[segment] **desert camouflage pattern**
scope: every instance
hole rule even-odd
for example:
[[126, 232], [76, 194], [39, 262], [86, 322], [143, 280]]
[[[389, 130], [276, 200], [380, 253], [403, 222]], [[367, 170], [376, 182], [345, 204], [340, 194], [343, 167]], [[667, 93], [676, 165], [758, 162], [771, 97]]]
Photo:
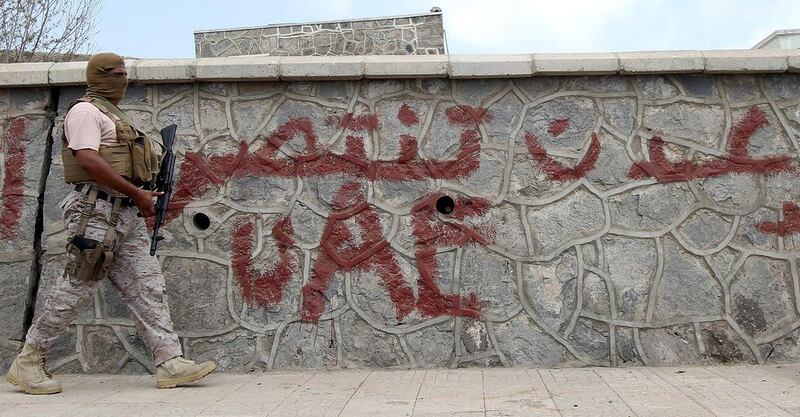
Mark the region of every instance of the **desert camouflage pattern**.
[[[113, 264], [110, 268], [108, 278], [123, 297], [133, 314], [138, 332], [150, 350], [156, 366], [183, 353], [170, 316], [164, 278], [158, 259], [149, 255], [150, 238], [144, 220], [137, 216], [137, 207], [121, 207], [117, 227], [117, 242]], [[45, 299], [43, 306], [27, 335], [26, 342], [40, 348], [47, 350], [61, 332], [65, 330], [78, 314], [80, 301], [94, 292], [99, 286], [101, 281], [79, 280], [65, 273], [57, 282]], [[84, 194], [73, 190], [62, 202], [63, 220], [71, 239], [78, 227], [82, 211], [88, 203]], [[97, 200], [96, 207], [89, 221], [85, 234], [86, 238], [102, 241], [108, 229], [112, 205], [104, 200]]]

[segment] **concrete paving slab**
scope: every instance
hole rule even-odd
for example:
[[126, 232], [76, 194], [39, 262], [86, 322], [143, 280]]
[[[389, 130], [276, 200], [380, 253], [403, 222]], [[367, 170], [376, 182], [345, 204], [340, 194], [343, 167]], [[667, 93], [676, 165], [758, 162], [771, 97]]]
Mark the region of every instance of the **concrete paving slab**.
[[284, 400], [295, 392], [313, 377], [313, 373], [278, 373], [274, 374], [268, 373], [250, 380], [219, 400], [202, 410], [202, 415], [227, 415], [231, 414], [252, 415], [267, 415], [279, 406]]
[[707, 370], [728, 380], [740, 387], [781, 408], [791, 414], [796, 414], [790, 410], [800, 408], [800, 374], [796, 370], [766, 366], [743, 366], [741, 367], [708, 367]]
[[484, 399], [487, 415], [491, 413], [500, 413], [505, 416], [517, 415], [522, 416], [560, 416], [559, 412], [539, 374], [535, 369], [499, 369], [495, 370], [483, 370]]
[[343, 371], [332, 373], [319, 373], [315, 375], [281, 403], [269, 415], [320, 416], [339, 415], [342, 410], [369, 375], [371, 371]]
[[373, 371], [364, 382], [342, 411], [342, 416], [361, 415], [402, 416], [411, 415], [415, 407], [416, 401], [427, 372], [423, 370], [399, 373], [391, 371]]
[[539, 371], [545, 385], [550, 393], [555, 404], [562, 416], [614, 415], [619, 416], [631, 416], [636, 415], [610, 386], [604, 383], [598, 374], [592, 368], [582, 368], [580, 369], [556, 369]]
[[98, 417], [121, 416], [130, 416], [137, 415], [141, 409], [147, 405], [147, 403], [134, 403], [128, 402], [122, 403], [117, 402], [113, 403], [96, 403], [85, 405], [78, 405], [71, 408], [63, 414], [59, 414], [59, 417]]
[[464, 369], [462, 370], [432, 370], [427, 372], [421, 386], [414, 410], [414, 415], [432, 415], [432, 413], [448, 412], [462, 414], [477, 412], [483, 413], [485, 409], [483, 398], [483, 387], [482, 374], [481, 370]]
[[[705, 408], [716, 415], [739, 416], [786, 416], [790, 415], [779, 407], [738, 386], [732, 381], [718, 376], [714, 373], [702, 368], [690, 368], [681, 374], [668, 369], [654, 369], [653, 371], [680, 391]], [[682, 376], [689, 374], [686, 378]]]
[[61, 416], [71, 410], [75, 409], [76, 405], [71, 404], [57, 403], [46, 404], [29, 403], [25, 404], [17, 404], [14, 406], [1, 413], [0, 412], [0, 417], [56, 417]]

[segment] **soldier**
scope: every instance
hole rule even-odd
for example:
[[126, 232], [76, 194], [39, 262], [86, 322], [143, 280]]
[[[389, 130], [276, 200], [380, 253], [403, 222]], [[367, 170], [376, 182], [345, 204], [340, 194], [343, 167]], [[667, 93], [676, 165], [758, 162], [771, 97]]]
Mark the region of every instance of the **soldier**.
[[142, 218], [155, 215], [154, 198], [161, 194], [150, 190], [158, 172], [163, 146], [134, 127], [132, 121], [117, 106], [122, 99], [127, 86], [127, 72], [122, 57], [112, 53], [99, 53], [90, 59], [87, 66], [87, 93], [71, 105], [65, 117], [62, 154], [65, 181], [76, 186], [62, 202], [63, 218], [69, 237], [67, 248], [68, 263], [64, 275], [57, 281], [45, 300], [41, 312], [28, 332], [23, 349], [12, 364], [7, 376], [7, 381], [22, 388], [27, 394], [51, 394], [61, 392], [61, 386], [46, 369], [45, 358], [46, 352], [58, 335], [68, 327], [77, 314], [79, 302], [93, 292], [106, 276], [121, 293], [133, 314], [138, 332], [150, 350], [157, 368], [157, 387], [170, 388], [191, 383], [213, 372], [217, 366], [212, 362], [198, 363], [182, 358], [182, 350], [169, 313], [164, 277], [157, 259], [148, 255], [149, 233]]

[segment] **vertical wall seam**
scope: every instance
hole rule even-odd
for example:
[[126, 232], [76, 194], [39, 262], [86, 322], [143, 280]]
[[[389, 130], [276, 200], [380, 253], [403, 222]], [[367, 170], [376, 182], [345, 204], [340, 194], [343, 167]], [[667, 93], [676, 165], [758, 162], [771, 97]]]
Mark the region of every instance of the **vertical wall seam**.
[[31, 264], [29, 285], [25, 305], [25, 312], [23, 320], [23, 341], [34, 319], [39, 286], [41, 282], [43, 247], [44, 212], [45, 194], [52, 161], [53, 135], [55, 128], [55, 121], [58, 115], [58, 106], [60, 95], [60, 88], [53, 86], [50, 90], [49, 100], [46, 110], [46, 116], [50, 124], [47, 135], [41, 169], [37, 200], [37, 206], [34, 235], [33, 256]]

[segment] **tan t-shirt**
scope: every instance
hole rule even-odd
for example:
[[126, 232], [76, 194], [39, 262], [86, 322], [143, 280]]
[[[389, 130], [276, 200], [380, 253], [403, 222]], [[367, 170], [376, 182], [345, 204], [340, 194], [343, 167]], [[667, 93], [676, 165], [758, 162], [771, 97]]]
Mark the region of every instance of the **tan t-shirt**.
[[90, 149], [98, 150], [101, 143], [117, 143], [116, 136], [116, 128], [114, 122], [107, 116], [102, 113], [97, 107], [90, 103], [86, 102], [79, 102], [73, 106], [65, 116], [64, 125], [65, 134], [68, 144], [68, 148], [73, 150]]
[[[87, 102], [79, 102], [73, 106], [65, 116], [64, 125], [64, 129], [68, 144], [68, 148], [74, 150], [89, 149], [98, 150], [101, 143], [109, 144], [118, 142], [116, 138], [116, 127], [113, 121], [92, 104]], [[101, 185], [95, 182], [90, 182], [97, 188], [115, 197], [124, 197], [124, 195], [109, 188]]]

